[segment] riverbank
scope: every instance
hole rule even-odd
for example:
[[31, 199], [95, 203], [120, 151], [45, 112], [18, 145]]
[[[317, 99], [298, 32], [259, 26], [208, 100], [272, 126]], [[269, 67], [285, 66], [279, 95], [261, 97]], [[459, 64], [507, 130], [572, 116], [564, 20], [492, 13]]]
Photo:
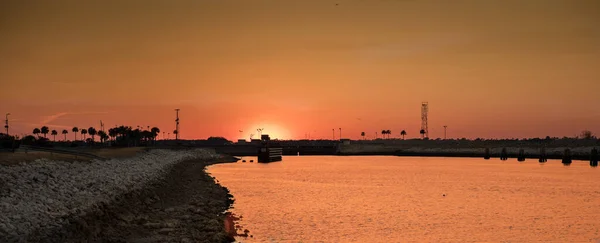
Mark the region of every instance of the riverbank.
[[227, 189], [217, 184], [204, 170], [207, 165], [224, 162], [234, 162], [235, 158], [227, 156], [220, 156], [208, 150], [197, 149], [177, 151], [153, 150], [127, 159], [96, 160], [84, 163], [41, 160], [15, 165], [0, 167], [0, 238], [0, 242], [80, 242], [84, 241], [101, 242], [169, 242], [174, 241], [187, 242], [230, 242], [234, 239], [225, 230], [224, 224], [225, 216], [223, 212], [227, 210], [233, 201]]

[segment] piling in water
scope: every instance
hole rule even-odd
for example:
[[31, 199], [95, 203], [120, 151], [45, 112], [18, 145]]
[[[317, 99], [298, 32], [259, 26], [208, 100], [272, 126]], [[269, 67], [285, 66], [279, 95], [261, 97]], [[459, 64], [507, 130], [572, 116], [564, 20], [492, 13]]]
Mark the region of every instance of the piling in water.
[[591, 152], [590, 161], [590, 166], [593, 167], [597, 167], [598, 165], [599, 160], [598, 151], [596, 148], [593, 148]]
[[508, 158], [508, 156], [506, 148], [504, 148], [501, 150], [500, 159], [503, 160], [507, 160]]
[[490, 155], [490, 150], [489, 148], [485, 148], [484, 159], [489, 160], [491, 156]]
[[572, 163], [571, 153], [570, 149], [565, 149], [564, 152], [562, 161], [563, 165], [568, 166]]
[[541, 148], [540, 151], [539, 158], [539, 162], [542, 163], [547, 162], [547, 157], [545, 148]]
[[525, 156], [524, 149], [519, 149], [518, 156], [517, 158], [519, 162], [525, 161]]

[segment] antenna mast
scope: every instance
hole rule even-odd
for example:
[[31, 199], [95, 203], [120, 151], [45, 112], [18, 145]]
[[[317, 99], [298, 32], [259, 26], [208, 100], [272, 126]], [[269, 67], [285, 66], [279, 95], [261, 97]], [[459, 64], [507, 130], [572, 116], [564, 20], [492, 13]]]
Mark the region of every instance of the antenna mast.
[[6, 113], [5, 127], [6, 131], [6, 136], [9, 136], [9, 121], [8, 117], [10, 114], [11, 113]]
[[181, 109], [175, 109], [176, 113], [176, 128], [175, 132], [176, 130], [175, 136], [177, 137], [174, 139], [178, 140], [179, 138], [179, 111]]
[[422, 121], [421, 128], [424, 132], [424, 138], [428, 138], [429, 137], [428, 130], [428, 102], [422, 102], [421, 111], [421, 119]]

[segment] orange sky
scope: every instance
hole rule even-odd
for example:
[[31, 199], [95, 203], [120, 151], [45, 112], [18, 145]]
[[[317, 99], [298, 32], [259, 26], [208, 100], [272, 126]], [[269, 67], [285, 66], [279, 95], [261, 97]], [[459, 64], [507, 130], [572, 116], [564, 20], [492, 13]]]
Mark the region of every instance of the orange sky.
[[410, 0], [300, 1], [259, 0], [245, 1], [157, 1], [15, 1], [0, 1], [0, 114], [11, 113], [11, 133], [30, 133], [33, 128], [46, 125], [51, 128], [99, 126], [99, 119], [107, 125], [157, 126], [164, 131], [174, 131], [174, 108], [181, 108], [181, 136], [186, 139], [221, 135], [231, 139], [248, 136], [261, 126], [264, 132], [282, 138], [303, 138], [310, 132], [312, 138], [332, 138], [332, 128], [342, 128], [343, 137], [358, 138], [362, 130], [373, 138], [375, 132], [389, 128], [397, 138], [401, 129], [406, 129], [410, 137], [419, 137], [421, 101], [429, 101], [430, 138], [443, 137], [443, 125], [448, 125], [448, 137], [515, 137], [572, 136], [584, 129], [600, 132], [600, 2], [593, 0], [414, 1]]

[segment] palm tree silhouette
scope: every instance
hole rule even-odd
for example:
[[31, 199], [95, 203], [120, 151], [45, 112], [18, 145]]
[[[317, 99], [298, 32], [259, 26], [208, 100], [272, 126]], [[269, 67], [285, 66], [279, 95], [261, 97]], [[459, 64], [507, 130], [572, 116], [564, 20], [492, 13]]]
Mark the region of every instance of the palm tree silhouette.
[[87, 129], [83, 128], [85, 129], [81, 129], [80, 132], [82, 135], [84, 142], [86, 138], [86, 136], [87, 132], [88, 133]]
[[387, 132], [385, 129], [381, 131], [382, 137], [384, 140], [385, 138], [385, 134], [386, 136]]
[[106, 139], [109, 136], [105, 133], [107, 132], [105, 132], [101, 130], [102, 131], [98, 131], [97, 133], [99, 136], [102, 144], [103, 143], [104, 143]]
[[53, 137], [53, 141], [56, 141], [56, 135], [59, 133], [55, 130], [53, 130], [52, 129], [51, 134], [54, 138]]
[[92, 139], [93, 142], [95, 140], [95, 136], [97, 133], [96, 129], [92, 127], [91, 127], [87, 129], [88, 134], [91, 135]]
[[39, 137], [39, 135], [41, 132], [42, 131], [38, 128], [34, 128], [32, 133], [37, 136]]
[[404, 130], [402, 130], [400, 134], [401, 134], [403, 141], [405, 139], [405, 135], [407, 135], [406, 131]]
[[67, 139], [66, 135], [68, 134], [68, 130], [64, 129], [62, 132], [62, 133], [64, 136], [64, 141], [67, 141]]
[[422, 130], [421, 128], [420, 133], [423, 140], [425, 135], [425, 130], [423, 129]]
[[108, 134], [105, 133], [107, 132], [102, 131], [101, 130], [102, 134], [100, 134], [101, 138], [105, 143], [109, 138]]
[[78, 127], [74, 127], [73, 126], [72, 131], [74, 134], [74, 141], [77, 141], [76, 137], [78, 132], [79, 132], [79, 131]]
[[151, 130], [150, 130], [153, 136], [153, 138], [152, 138], [155, 143], [157, 137], [160, 133], [160, 129], [157, 127], [152, 127]]
[[47, 126], [43, 126], [41, 129], [41, 133], [45, 136], [43, 137], [46, 138], [46, 135], [50, 132], [48, 127]]
[[391, 130], [386, 130], [386, 134], [388, 135], [388, 139], [389, 139], [392, 132]]
[[116, 140], [117, 132], [117, 128], [111, 128], [108, 130], [108, 134], [110, 138], [111, 137], [114, 140]]
[[365, 134], [366, 136], [365, 132], [361, 132], [361, 136], [363, 137], [363, 140], [365, 140]]

